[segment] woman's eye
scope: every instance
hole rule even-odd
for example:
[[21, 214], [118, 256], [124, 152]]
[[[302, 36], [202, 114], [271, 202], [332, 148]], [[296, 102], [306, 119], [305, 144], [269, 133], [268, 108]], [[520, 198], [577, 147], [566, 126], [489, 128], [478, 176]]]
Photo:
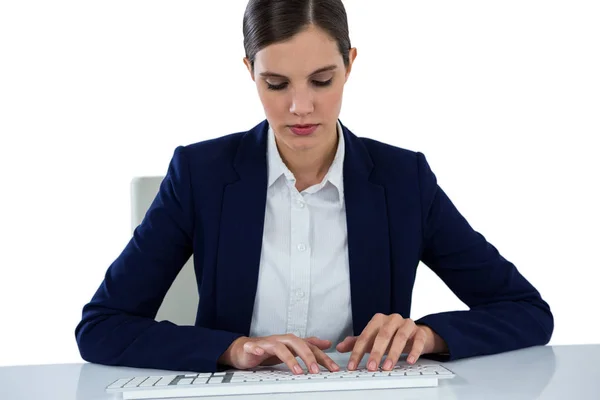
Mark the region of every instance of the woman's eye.
[[271, 84], [267, 82], [268, 88], [268, 89], [273, 90], [280, 90], [284, 89], [287, 85], [287, 82], [282, 83], [277, 85]]
[[323, 81], [313, 80], [313, 84], [315, 84], [317, 86], [322, 87], [327, 86], [331, 84], [333, 78], [330, 79], [326, 81]]
[[[288, 83], [284, 82], [280, 84], [271, 84], [267, 82], [268, 88], [270, 90], [282, 90], [286, 88]], [[326, 81], [313, 80], [312, 82], [315, 86], [319, 87], [323, 87], [327, 86], [331, 84], [333, 78], [330, 79]]]

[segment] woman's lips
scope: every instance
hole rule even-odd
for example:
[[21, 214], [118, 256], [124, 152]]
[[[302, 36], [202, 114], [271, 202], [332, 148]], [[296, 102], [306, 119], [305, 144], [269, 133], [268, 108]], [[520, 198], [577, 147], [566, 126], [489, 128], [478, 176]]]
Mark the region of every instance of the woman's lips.
[[318, 125], [319, 124], [312, 124], [310, 125], [294, 125], [290, 127], [290, 130], [295, 134], [301, 136], [306, 136], [311, 134], [317, 129]]

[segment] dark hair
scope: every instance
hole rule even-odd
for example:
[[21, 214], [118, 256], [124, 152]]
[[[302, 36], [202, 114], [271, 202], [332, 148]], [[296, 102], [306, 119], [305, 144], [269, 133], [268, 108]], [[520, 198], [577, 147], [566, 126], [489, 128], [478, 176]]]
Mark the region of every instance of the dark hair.
[[289, 39], [311, 25], [315, 25], [325, 31], [336, 41], [346, 67], [349, 65], [349, 50], [351, 46], [345, 8], [341, 0], [249, 0], [244, 14], [243, 23], [244, 46], [246, 55], [250, 62], [253, 70], [256, 53], [268, 45]]

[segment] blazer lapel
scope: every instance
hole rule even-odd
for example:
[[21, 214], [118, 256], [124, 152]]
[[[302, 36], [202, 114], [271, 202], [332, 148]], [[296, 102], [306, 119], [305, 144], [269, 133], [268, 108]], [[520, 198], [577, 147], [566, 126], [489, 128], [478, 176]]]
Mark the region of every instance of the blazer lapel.
[[247, 133], [241, 140], [234, 163], [234, 167], [240, 177], [238, 181], [228, 185], [224, 189], [220, 227], [218, 256], [215, 287], [216, 307], [216, 325], [219, 329], [249, 335], [251, 321], [258, 279], [262, 244], [267, 188], [267, 122], [265, 120]]
[[370, 177], [373, 166], [370, 156], [361, 141], [342, 124], [346, 146], [346, 153], [344, 163], [344, 194], [346, 209], [352, 312], [354, 334], [358, 336], [376, 313], [389, 314], [391, 309], [391, 267], [386, 196], [384, 187], [370, 181]]

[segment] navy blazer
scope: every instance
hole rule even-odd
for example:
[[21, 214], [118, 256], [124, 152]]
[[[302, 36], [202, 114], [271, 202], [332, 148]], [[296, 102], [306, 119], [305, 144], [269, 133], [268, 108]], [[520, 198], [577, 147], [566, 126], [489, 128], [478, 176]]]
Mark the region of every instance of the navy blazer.
[[[249, 333], [258, 279], [267, 191], [267, 142], [268, 122], [264, 120], [252, 129], [176, 149], [158, 194], [124, 250], [107, 270], [105, 278], [89, 303], [84, 306], [81, 320], [75, 332], [81, 356], [88, 361], [102, 364], [190, 371], [213, 371], [224, 368], [216, 361], [234, 340]], [[343, 170], [347, 219], [350, 282], [354, 334], [358, 336], [376, 313], [396, 313], [410, 319], [411, 299], [417, 266], [423, 260], [470, 309], [428, 315], [414, 322], [429, 326], [445, 340], [450, 351], [445, 360], [492, 354], [547, 343], [552, 335], [554, 323], [549, 306], [534, 287], [479, 233], [473, 230], [440, 187], [423, 154], [356, 136], [342, 124], [346, 147]], [[177, 326], [168, 321], [156, 322], [154, 318], [163, 298], [179, 271], [192, 254], [199, 293], [199, 306], [195, 326]]]

